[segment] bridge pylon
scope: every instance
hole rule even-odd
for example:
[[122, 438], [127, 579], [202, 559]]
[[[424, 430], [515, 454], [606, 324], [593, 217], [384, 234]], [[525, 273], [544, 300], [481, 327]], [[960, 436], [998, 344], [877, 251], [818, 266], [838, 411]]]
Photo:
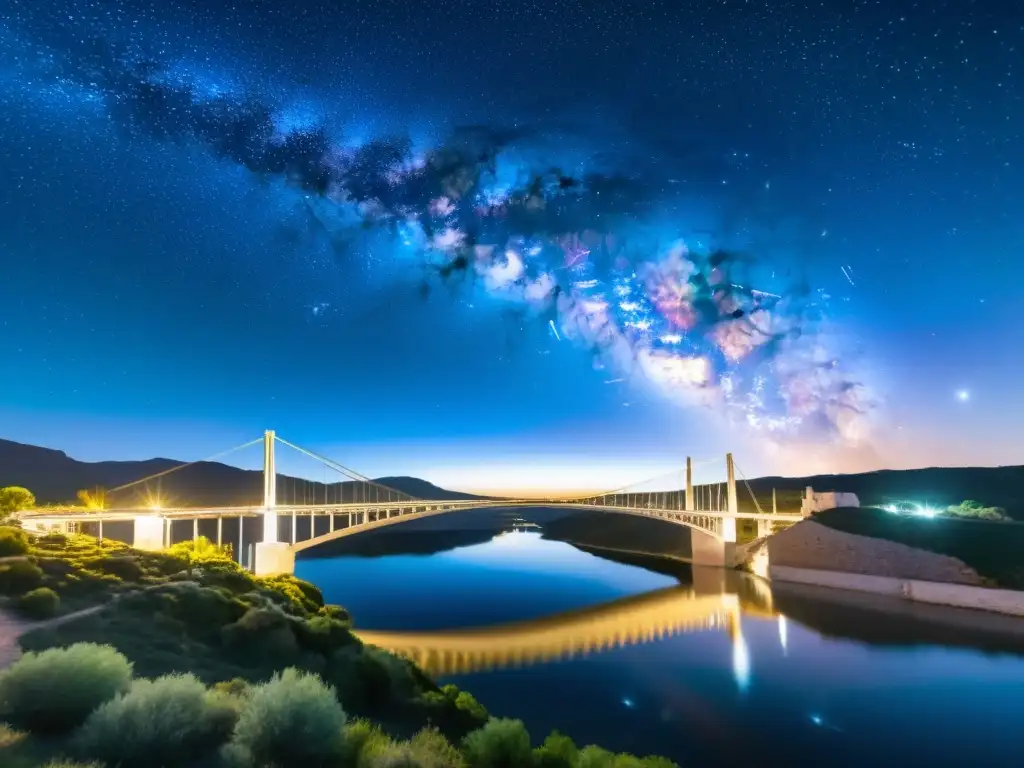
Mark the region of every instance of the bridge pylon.
[[258, 576], [267, 576], [283, 574], [290, 574], [294, 573], [295, 554], [293, 548], [287, 543], [278, 541], [278, 521], [276, 491], [276, 467], [275, 454], [276, 434], [274, 430], [266, 430], [264, 434], [264, 466], [263, 470], [264, 488], [262, 541], [255, 544], [255, 554], [254, 573]]
[[685, 510], [690, 511], [695, 511], [695, 498], [693, 482], [692, 462], [692, 458], [687, 455], [686, 460], [685, 483]]

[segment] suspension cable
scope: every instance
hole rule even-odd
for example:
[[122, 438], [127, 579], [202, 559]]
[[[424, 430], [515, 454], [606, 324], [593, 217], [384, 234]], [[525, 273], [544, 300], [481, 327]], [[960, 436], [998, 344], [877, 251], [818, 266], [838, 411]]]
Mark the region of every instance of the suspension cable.
[[759, 515], [760, 514], [764, 514], [760, 506], [756, 496], [753, 492], [745, 475], [734, 461], [734, 466], [739, 473], [742, 481], [750, 494]]
[[226, 455], [262, 442], [264, 438], [261, 437], [227, 450], [217, 453], [209, 457], [178, 465], [172, 468], [162, 471], [141, 479], [127, 483], [105, 491], [108, 494], [120, 491], [130, 487], [156, 479], [193, 465], [211, 461]]
[[277, 441], [301, 453], [317, 460], [352, 480], [366, 484], [391, 493], [397, 494], [400, 500], [418, 501], [418, 499], [406, 493], [379, 483], [344, 466], [334, 461], [292, 443], [282, 438], [275, 436]]

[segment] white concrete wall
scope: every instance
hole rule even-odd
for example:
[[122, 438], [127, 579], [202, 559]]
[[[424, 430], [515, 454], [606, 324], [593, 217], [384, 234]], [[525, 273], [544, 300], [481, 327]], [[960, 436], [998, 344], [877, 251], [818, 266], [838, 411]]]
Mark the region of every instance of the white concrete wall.
[[808, 487], [801, 503], [801, 512], [806, 517], [816, 512], [843, 507], [860, 507], [859, 498], [853, 493], [829, 491], [825, 492], [814, 492], [812, 488]]
[[973, 609], [1024, 617], [1024, 591], [997, 589], [958, 584], [953, 584], [831, 571], [825, 571], [772, 565], [769, 569], [770, 579], [774, 580], [901, 597], [916, 602], [953, 607]]

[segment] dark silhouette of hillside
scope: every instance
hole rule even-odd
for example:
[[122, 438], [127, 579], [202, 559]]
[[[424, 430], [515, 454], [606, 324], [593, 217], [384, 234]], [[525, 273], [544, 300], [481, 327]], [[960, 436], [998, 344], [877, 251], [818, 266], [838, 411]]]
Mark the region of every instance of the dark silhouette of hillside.
[[[143, 461], [82, 462], [71, 458], [61, 451], [0, 439], [0, 486], [19, 485], [32, 491], [40, 504], [75, 503], [78, 490], [100, 488], [111, 489], [180, 466], [183, 462], [160, 458]], [[262, 503], [263, 480], [261, 471], [245, 470], [215, 462], [199, 462], [145, 484], [110, 494], [107, 501], [112, 508], [143, 505], [157, 496], [164, 505], [205, 506], [257, 505]], [[387, 495], [369, 483], [349, 481], [334, 483], [324, 483], [278, 474], [278, 503], [338, 503], [385, 500]], [[440, 488], [422, 479], [411, 477], [385, 477], [374, 482], [416, 498], [430, 500], [467, 500], [481, 497]]]
[[[886, 470], [846, 475], [821, 475], [799, 478], [767, 477], [751, 480], [750, 485], [761, 505], [770, 508], [772, 487], [779, 492], [779, 511], [797, 511], [782, 508], [783, 497], [793, 498], [808, 485], [819, 491], [834, 491], [857, 493], [861, 506], [878, 506], [901, 500], [909, 500], [941, 507], [958, 504], [967, 499], [978, 501], [984, 506], [1003, 507], [1014, 519], [1024, 519], [1024, 466], [1003, 466], [999, 467], [965, 467], [947, 468], [939, 467], [903, 470]], [[738, 493], [741, 502], [747, 491], [741, 486]]]

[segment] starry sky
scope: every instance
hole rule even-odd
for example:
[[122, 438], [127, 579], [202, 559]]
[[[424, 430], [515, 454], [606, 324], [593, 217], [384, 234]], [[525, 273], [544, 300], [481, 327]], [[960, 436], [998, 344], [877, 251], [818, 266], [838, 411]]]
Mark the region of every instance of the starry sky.
[[[995, 0], [934, 2], [568, 1], [313, 2], [0, 0], [0, 360], [0, 437], [59, 448], [82, 460], [170, 457], [195, 460], [258, 436], [267, 428], [372, 476], [406, 473], [467, 490], [608, 489], [679, 469], [685, 454], [706, 460], [731, 450], [746, 476], [947, 464], [1024, 463], [1021, 318], [1024, 236], [1024, 8]], [[707, 481], [720, 479], [723, 462], [711, 461]], [[282, 454], [281, 470], [308, 473]], [[236, 463], [258, 465], [258, 447]]]

